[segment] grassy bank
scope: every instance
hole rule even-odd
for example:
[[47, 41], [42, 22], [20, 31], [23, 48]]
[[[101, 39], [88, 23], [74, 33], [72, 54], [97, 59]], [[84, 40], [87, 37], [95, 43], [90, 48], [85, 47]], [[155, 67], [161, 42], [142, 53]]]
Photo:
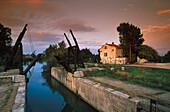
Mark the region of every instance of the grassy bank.
[[[117, 79], [124, 81], [127, 81], [134, 84], [139, 84], [145, 86], [151, 87], [153, 88], [157, 88], [165, 90], [170, 91], [170, 70], [168, 69], [155, 68], [139, 67], [135, 67], [125, 66], [126, 70], [124, 71], [121, 70], [121, 67], [123, 67], [123, 65], [102, 65], [102, 64], [98, 66], [101, 67], [106, 68], [103, 70], [98, 70], [90, 71], [86, 71], [85, 74], [86, 77], [97, 76], [105, 76]], [[112, 66], [114, 69], [115, 70], [111, 70]]]

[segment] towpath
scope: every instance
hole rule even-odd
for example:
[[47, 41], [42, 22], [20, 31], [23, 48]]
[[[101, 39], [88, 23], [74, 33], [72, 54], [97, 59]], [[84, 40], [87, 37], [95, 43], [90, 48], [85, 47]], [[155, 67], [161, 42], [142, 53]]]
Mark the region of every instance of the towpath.
[[154, 89], [152, 88], [146, 87], [139, 85], [131, 84], [127, 82], [118, 80], [112, 78], [106, 77], [89, 77], [89, 79], [111, 87], [114, 89], [116, 89], [123, 92], [124, 93], [128, 94], [133, 97], [139, 97], [150, 98], [155, 99], [161, 102], [163, 102], [170, 107], [170, 92], [158, 89]]
[[145, 63], [141, 64], [130, 64], [125, 66], [135, 66], [144, 67], [148, 67], [159, 68], [170, 69], [170, 63]]

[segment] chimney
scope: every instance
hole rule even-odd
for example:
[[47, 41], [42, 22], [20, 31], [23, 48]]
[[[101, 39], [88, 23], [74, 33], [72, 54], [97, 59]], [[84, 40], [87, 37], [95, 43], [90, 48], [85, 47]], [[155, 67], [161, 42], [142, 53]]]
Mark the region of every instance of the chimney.
[[112, 42], [112, 45], [114, 45], [114, 42]]

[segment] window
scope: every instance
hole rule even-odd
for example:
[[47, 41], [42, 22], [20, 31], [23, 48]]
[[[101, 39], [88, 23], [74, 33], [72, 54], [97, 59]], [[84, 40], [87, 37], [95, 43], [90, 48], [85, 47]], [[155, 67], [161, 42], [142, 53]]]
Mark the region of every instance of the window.
[[105, 46], [105, 49], [107, 49], [107, 46]]
[[107, 57], [107, 53], [104, 53], [104, 56]]

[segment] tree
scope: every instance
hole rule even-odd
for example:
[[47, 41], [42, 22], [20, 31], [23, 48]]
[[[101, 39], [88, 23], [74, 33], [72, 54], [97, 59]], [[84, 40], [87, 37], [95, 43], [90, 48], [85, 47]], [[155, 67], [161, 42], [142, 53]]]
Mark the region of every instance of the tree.
[[138, 54], [140, 58], [142, 58], [146, 59], [151, 62], [158, 62], [160, 57], [157, 52], [156, 50], [151, 47], [147, 45], [142, 45], [138, 50]]
[[46, 60], [47, 65], [44, 65], [43, 67], [44, 71], [50, 71], [51, 69], [52, 68], [50, 67], [59, 66], [58, 62], [56, 58], [53, 56], [58, 55], [60, 56], [64, 59], [62, 60], [66, 59], [67, 55], [67, 51], [65, 42], [63, 41], [61, 42], [57, 43], [59, 44], [50, 45], [44, 52], [45, 62]]
[[138, 29], [138, 27], [128, 23], [120, 23], [120, 24], [117, 28], [117, 30], [119, 33], [120, 46], [122, 47], [125, 54], [123, 55], [128, 56], [129, 56], [129, 63], [131, 63], [132, 53], [135, 54], [137, 54], [137, 48], [141, 46], [144, 41], [143, 37], [142, 39], [143, 33], [142, 35], [139, 27]]
[[164, 60], [166, 62], [170, 62], [170, 49], [167, 53], [166, 55], [165, 53]]
[[0, 22], [0, 63], [1, 61], [0, 65], [4, 65], [6, 60], [8, 59], [12, 51], [12, 45], [11, 47], [12, 42], [11, 33], [11, 29], [7, 27], [4, 27]]
[[83, 62], [87, 62], [91, 60], [92, 58], [92, 54], [89, 49], [85, 48], [86, 49], [82, 49], [80, 52], [81, 56], [83, 60]]
[[31, 55], [31, 56], [33, 59], [36, 58], [36, 50], [34, 50]]

